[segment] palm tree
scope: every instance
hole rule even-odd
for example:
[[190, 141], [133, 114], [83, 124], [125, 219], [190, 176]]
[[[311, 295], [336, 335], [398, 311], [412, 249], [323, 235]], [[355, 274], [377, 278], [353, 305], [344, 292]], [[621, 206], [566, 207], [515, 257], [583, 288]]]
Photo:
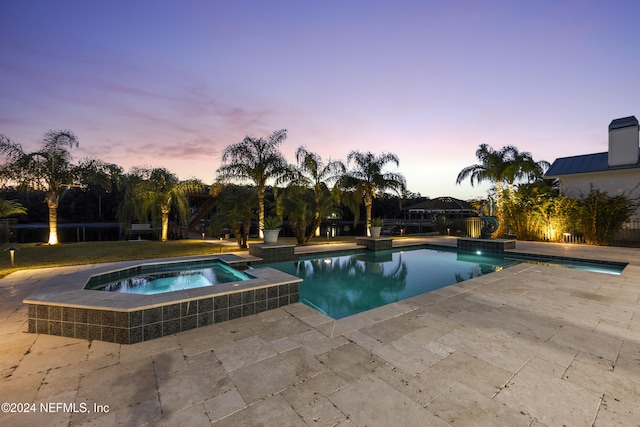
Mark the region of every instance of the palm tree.
[[526, 180], [530, 183], [541, 179], [545, 171], [550, 167], [550, 163], [544, 160], [535, 162], [530, 152], [519, 152], [514, 148], [513, 156], [506, 168], [504, 172], [504, 178], [507, 184], [510, 197], [513, 197], [515, 193], [514, 185], [517, 180]]
[[121, 210], [121, 214], [133, 213], [138, 220], [145, 220], [150, 217], [155, 224], [159, 218], [161, 223], [161, 241], [168, 241], [168, 233], [169, 215], [173, 208], [180, 219], [187, 220], [189, 215], [189, 208], [187, 195], [192, 192], [200, 192], [204, 187], [200, 181], [194, 180], [179, 181], [176, 175], [163, 168], [146, 169], [137, 167], [130, 178], [132, 182], [129, 187], [126, 196], [127, 200], [126, 207]]
[[1, 199], [0, 200], [0, 218], [5, 218], [10, 216], [26, 214], [27, 212], [26, 207], [19, 203], [19, 202]]
[[[296, 150], [296, 159], [298, 163], [297, 174], [292, 182], [296, 186], [310, 189], [312, 193], [312, 202], [308, 207], [312, 212], [311, 219], [307, 225], [311, 225], [309, 232], [305, 235], [301, 244], [306, 244], [314, 233], [320, 226], [323, 218], [335, 212], [335, 207], [333, 201], [339, 199], [339, 194], [338, 190], [335, 186], [333, 191], [329, 188], [329, 184], [338, 180], [345, 173], [346, 169], [342, 162], [334, 160], [330, 160], [326, 163], [323, 162], [321, 157], [317, 154], [309, 151], [305, 148], [301, 146]], [[297, 211], [302, 207], [302, 203], [296, 203]], [[291, 201], [289, 201], [289, 205], [293, 208]]]
[[71, 149], [79, 145], [78, 139], [70, 130], [51, 130], [44, 134], [42, 149], [31, 153], [25, 153], [21, 145], [13, 142], [4, 135], [0, 135], [0, 153], [6, 155], [6, 162], [1, 168], [1, 174], [4, 178], [17, 183], [20, 187], [27, 189], [44, 190], [45, 198], [49, 212], [49, 244], [54, 245], [58, 243], [57, 228], [57, 210], [60, 198], [64, 190], [78, 185], [74, 175], [74, 169], [71, 163]]
[[247, 248], [247, 239], [250, 231], [252, 218], [255, 216], [253, 210], [257, 201], [257, 192], [255, 187], [251, 187], [232, 185], [228, 185], [223, 187], [213, 185], [211, 193], [213, 196], [217, 196], [219, 200], [213, 220], [224, 226], [229, 226], [236, 239], [239, 248]]
[[278, 147], [287, 138], [287, 130], [283, 129], [274, 132], [266, 138], [247, 136], [240, 142], [226, 147], [222, 155], [223, 165], [217, 169], [218, 179], [223, 182], [234, 180], [247, 180], [252, 182], [256, 185], [258, 192], [260, 234], [262, 238], [262, 226], [265, 215], [265, 193], [268, 180], [274, 179], [276, 184], [282, 183], [290, 174], [290, 169]]
[[480, 163], [465, 167], [458, 175], [455, 184], [459, 184], [469, 177], [472, 186], [483, 181], [490, 181], [496, 185], [496, 203], [499, 211], [501, 209], [504, 192], [504, 184], [507, 185], [510, 194], [513, 194], [515, 180], [527, 178], [530, 181], [542, 177], [545, 169], [549, 167], [549, 163], [545, 161], [535, 162], [529, 152], [519, 152], [517, 148], [513, 146], [506, 146], [499, 150], [495, 150], [487, 144], [481, 144], [476, 152], [476, 156]]
[[395, 172], [384, 172], [384, 169], [387, 164], [392, 163], [398, 166], [400, 161], [394, 153], [383, 153], [377, 156], [370, 152], [363, 153], [358, 151], [351, 151], [347, 157], [348, 163], [354, 162], [354, 168], [346, 173], [341, 180], [340, 185], [343, 189], [354, 191], [354, 194], [357, 199], [364, 202], [366, 214], [367, 235], [370, 235], [370, 227], [372, 215], [372, 208], [373, 200], [378, 193], [390, 189], [400, 193], [406, 188], [406, 183], [403, 175]]

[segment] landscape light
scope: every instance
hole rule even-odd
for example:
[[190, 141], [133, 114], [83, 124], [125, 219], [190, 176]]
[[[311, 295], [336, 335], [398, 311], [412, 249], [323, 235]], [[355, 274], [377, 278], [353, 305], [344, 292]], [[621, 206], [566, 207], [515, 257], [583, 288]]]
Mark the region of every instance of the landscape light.
[[12, 247], [12, 246], [5, 249], [4, 250], [4, 251], [8, 251], [10, 253], [11, 267], [14, 267], [15, 263], [15, 252], [21, 249], [14, 247]]

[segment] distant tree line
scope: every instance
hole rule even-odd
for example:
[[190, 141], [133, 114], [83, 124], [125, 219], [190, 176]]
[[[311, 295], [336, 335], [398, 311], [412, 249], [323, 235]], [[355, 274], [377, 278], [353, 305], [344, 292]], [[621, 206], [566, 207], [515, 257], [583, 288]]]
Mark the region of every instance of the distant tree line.
[[[351, 151], [345, 162], [332, 159], [326, 160], [301, 145], [296, 152], [296, 164], [288, 164], [279, 147], [288, 134], [283, 128], [266, 137], [248, 136], [238, 143], [225, 147], [214, 185], [208, 186], [197, 180], [180, 181], [169, 169], [135, 167], [125, 173], [122, 167], [93, 158], [73, 162], [72, 150], [80, 145], [78, 139], [70, 130], [54, 130], [44, 133], [41, 149], [26, 153], [21, 145], [0, 134], [0, 154], [4, 157], [0, 169], [0, 198], [18, 209], [4, 212], [3, 216], [16, 215], [21, 222], [49, 222], [49, 244], [57, 244], [57, 222], [80, 222], [117, 221], [127, 225], [134, 222], [151, 223], [161, 229], [161, 241], [170, 238], [169, 223], [187, 227], [191, 214], [206, 195], [217, 199], [217, 205], [211, 217], [217, 228], [228, 228], [240, 236], [248, 234], [247, 223], [257, 220], [260, 230], [267, 214], [288, 221], [299, 243], [306, 244], [325, 218], [338, 218], [357, 221], [364, 215], [367, 230], [374, 212], [381, 216], [400, 216], [401, 199], [408, 194], [403, 174], [386, 170], [388, 165], [399, 166], [399, 158], [394, 154]], [[240, 246], [246, 246], [246, 237], [238, 241]]]

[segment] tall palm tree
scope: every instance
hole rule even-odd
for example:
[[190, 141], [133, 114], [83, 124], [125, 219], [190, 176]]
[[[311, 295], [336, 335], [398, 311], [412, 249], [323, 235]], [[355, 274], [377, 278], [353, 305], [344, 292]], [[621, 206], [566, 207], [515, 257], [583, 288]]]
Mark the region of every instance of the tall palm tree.
[[43, 146], [40, 150], [30, 153], [25, 153], [21, 145], [12, 141], [4, 135], [0, 135], [0, 153], [6, 156], [6, 162], [1, 168], [1, 174], [4, 178], [17, 183], [20, 187], [27, 189], [44, 190], [49, 213], [49, 244], [54, 245], [58, 243], [57, 226], [57, 210], [60, 198], [64, 190], [72, 186], [78, 185], [71, 162], [71, 149], [79, 145], [78, 138], [70, 130], [52, 130], [44, 133]]
[[481, 144], [476, 152], [476, 156], [480, 163], [465, 167], [458, 175], [455, 184], [459, 184], [469, 177], [472, 186], [483, 181], [488, 181], [496, 184], [496, 203], [498, 206], [498, 211], [501, 207], [505, 183], [512, 195], [515, 181], [519, 179], [526, 179], [531, 180], [539, 178], [543, 175], [545, 169], [549, 167], [549, 163], [545, 161], [535, 162], [529, 152], [519, 152], [517, 148], [513, 146], [505, 146], [499, 150], [495, 150], [487, 144]]
[[142, 168], [136, 168], [132, 178], [133, 182], [130, 186], [127, 193], [129, 208], [133, 209], [134, 216], [140, 220], [145, 220], [150, 216], [155, 224], [159, 218], [161, 225], [161, 241], [168, 241], [168, 233], [169, 215], [173, 209], [182, 220], [187, 220], [189, 215], [188, 193], [201, 191], [204, 187], [200, 181], [196, 180], [179, 181], [176, 175], [163, 168], [146, 169]]
[[309, 188], [313, 195], [311, 228], [301, 243], [307, 243], [316, 230], [320, 227], [323, 217], [331, 214], [334, 210], [332, 199], [339, 199], [339, 193], [337, 188], [330, 189], [329, 185], [336, 182], [346, 171], [346, 167], [342, 162], [335, 160], [329, 160], [326, 164], [318, 154], [308, 151], [305, 147], [301, 146], [296, 150], [296, 159], [298, 163], [297, 170], [297, 174], [292, 182], [294, 185]]
[[366, 215], [367, 235], [370, 235], [370, 227], [372, 215], [372, 208], [373, 200], [376, 196], [378, 192], [382, 192], [389, 189], [401, 193], [406, 187], [406, 181], [402, 174], [394, 172], [385, 172], [384, 169], [387, 164], [392, 163], [399, 167], [399, 159], [394, 153], [383, 153], [377, 156], [370, 152], [363, 153], [359, 151], [351, 151], [347, 157], [348, 164], [353, 162], [353, 169], [349, 170], [341, 179], [340, 186], [345, 189], [353, 191], [356, 198], [360, 201], [364, 202]]
[[262, 236], [262, 227], [265, 216], [265, 193], [268, 180], [273, 179], [277, 185], [281, 183], [290, 175], [290, 169], [278, 147], [287, 138], [287, 130], [283, 129], [274, 132], [266, 138], [260, 137], [247, 136], [240, 142], [226, 147], [222, 155], [223, 165], [217, 169], [218, 179], [223, 182], [234, 180], [247, 180], [252, 182], [256, 185], [258, 192], [260, 235]]

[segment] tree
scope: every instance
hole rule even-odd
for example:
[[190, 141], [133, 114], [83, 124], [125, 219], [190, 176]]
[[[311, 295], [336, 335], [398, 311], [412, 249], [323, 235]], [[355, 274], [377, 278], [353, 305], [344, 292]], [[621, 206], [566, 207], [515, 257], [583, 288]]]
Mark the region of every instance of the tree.
[[496, 192], [497, 204], [500, 205], [503, 194], [505, 175], [510, 161], [517, 149], [512, 146], [507, 146], [497, 151], [486, 144], [481, 144], [475, 154], [480, 163], [465, 167], [458, 175], [456, 180], [456, 184], [462, 183], [465, 179], [469, 178], [473, 187], [475, 183], [480, 183], [484, 181], [488, 181], [496, 185]]
[[0, 135], [0, 153], [6, 156], [6, 162], [1, 168], [0, 174], [4, 178], [17, 183], [23, 189], [44, 190], [49, 213], [49, 244], [54, 245], [58, 243], [57, 228], [57, 210], [60, 199], [64, 190], [78, 184], [74, 175], [74, 169], [71, 163], [71, 149], [79, 145], [78, 139], [70, 130], [51, 130], [44, 134], [42, 149], [31, 153], [25, 153], [21, 145], [13, 142], [4, 135]]
[[[76, 167], [76, 175], [83, 186], [82, 197], [78, 198], [83, 205], [83, 211], [89, 211], [90, 219], [103, 219], [105, 216], [103, 212], [105, 204], [108, 210], [110, 200], [112, 208], [107, 217], [112, 219], [115, 215], [115, 208], [118, 204], [113, 201], [120, 195], [119, 190], [123, 189], [125, 176], [123, 170], [119, 165], [107, 163], [95, 158], [85, 158], [80, 161]], [[92, 208], [97, 205], [97, 212]]]
[[217, 171], [219, 181], [226, 182], [232, 180], [247, 180], [252, 182], [257, 186], [258, 195], [260, 236], [262, 237], [261, 230], [265, 215], [265, 193], [268, 180], [273, 179], [276, 184], [280, 184], [290, 177], [291, 170], [278, 147], [287, 137], [287, 130], [283, 129], [274, 132], [266, 138], [249, 136], [245, 137], [242, 142], [227, 146], [223, 152], [222, 157], [223, 165], [219, 167]]
[[236, 239], [239, 248], [247, 248], [247, 238], [249, 234], [251, 225], [251, 221], [254, 215], [253, 210], [257, 202], [257, 192], [255, 187], [249, 187], [233, 185], [227, 185], [222, 188], [215, 186], [212, 187], [212, 195], [217, 196], [219, 200], [213, 220], [221, 225], [229, 226]]
[[168, 241], [169, 215], [173, 209], [179, 218], [185, 220], [189, 218], [189, 207], [187, 195], [191, 192], [200, 192], [204, 187], [200, 181], [196, 180], [179, 181], [176, 175], [163, 168], [146, 169], [142, 168], [136, 168], [130, 177], [131, 182], [125, 197], [128, 199], [121, 212], [125, 216], [132, 213], [136, 219], [145, 221], [150, 217], [155, 225], [159, 218], [161, 225], [161, 241]]
[[[285, 205], [284, 211], [289, 213], [290, 219], [296, 224], [298, 233], [293, 230], [299, 244], [306, 244], [320, 226], [323, 218], [336, 212], [335, 201], [339, 201], [339, 193], [335, 187], [333, 192], [329, 187], [330, 184], [336, 182], [347, 170], [342, 162], [333, 160], [324, 163], [319, 155], [309, 151], [301, 145], [296, 152], [296, 157], [298, 164], [295, 177], [292, 181], [293, 188], [285, 192], [285, 197], [283, 201]], [[311, 200], [306, 201], [309, 196]]]
[[370, 235], [370, 226], [372, 215], [372, 210], [373, 200], [376, 196], [378, 192], [382, 192], [389, 189], [393, 190], [400, 194], [406, 187], [405, 179], [403, 175], [395, 172], [384, 172], [384, 169], [387, 164], [392, 163], [398, 166], [400, 161], [394, 153], [383, 153], [377, 156], [370, 152], [363, 153], [358, 151], [351, 151], [348, 155], [347, 159], [348, 163], [353, 163], [353, 169], [349, 170], [340, 180], [340, 187], [348, 191], [353, 191], [354, 195], [359, 202], [364, 202], [366, 215], [367, 235]]
[[27, 213], [27, 209], [21, 204], [15, 201], [0, 199], [0, 218], [5, 218], [10, 216], [19, 215], [23, 215]]
[[563, 233], [571, 229], [577, 201], [558, 194], [558, 189], [553, 187], [548, 181], [538, 180], [532, 183], [520, 184], [513, 195], [503, 201], [503, 218], [505, 227], [510, 229], [519, 240], [535, 240], [562, 241]]
[[586, 196], [582, 196], [578, 201], [577, 216], [577, 224], [578, 230], [582, 232], [587, 243], [599, 245], [608, 245], [613, 239], [622, 229], [625, 222], [627, 222], [639, 205], [638, 199], [633, 199], [624, 194], [609, 196], [607, 192], [595, 188], [591, 186], [590, 191]]
[[[480, 163], [468, 166], [462, 169], [457, 176], [456, 184], [460, 184], [469, 177], [472, 186], [476, 183], [487, 181], [495, 184], [496, 208], [498, 216], [502, 216], [505, 185], [507, 186], [509, 197], [513, 199], [515, 195], [514, 185], [517, 180], [526, 179], [530, 182], [541, 178], [549, 163], [545, 161], [535, 162], [529, 152], [519, 152], [515, 146], [505, 146], [499, 150], [495, 150], [487, 144], [481, 144], [476, 152], [476, 156]], [[502, 223], [500, 230], [505, 229]]]

